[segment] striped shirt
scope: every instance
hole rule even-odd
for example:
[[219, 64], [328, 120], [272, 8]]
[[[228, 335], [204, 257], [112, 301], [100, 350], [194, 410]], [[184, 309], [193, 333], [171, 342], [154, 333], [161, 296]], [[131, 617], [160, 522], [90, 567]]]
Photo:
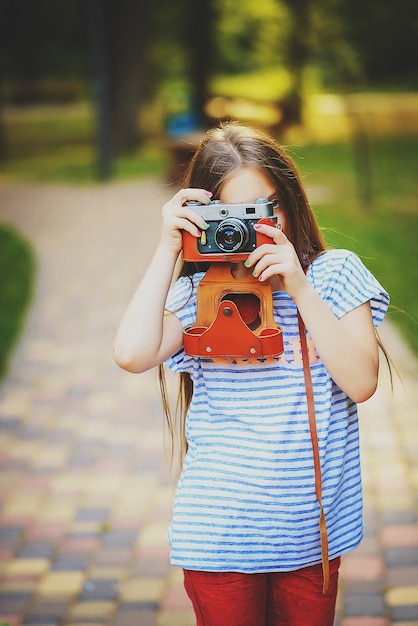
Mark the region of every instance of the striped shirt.
[[[273, 293], [274, 318], [283, 330], [285, 352], [273, 361], [246, 364], [217, 364], [209, 360], [190, 357], [182, 350], [168, 360], [167, 365], [176, 372], [188, 371], [194, 383], [194, 393], [186, 421], [186, 434], [189, 447], [177, 487], [170, 531], [171, 562], [183, 568], [210, 571], [235, 571], [247, 573], [293, 570], [321, 562], [318, 503], [315, 494], [314, 470], [296, 306], [285, 291]], [[355, 404], [334, 382], [314, 350], [310, 348], [310, 356], [323, 484], [323, 501], [328, 533], [330, 559], [355, 548], [362, 538], [362, 501], [357, 410]], [[356, 255], [344, 249], [324, 252], [308, 269], [307, 278], [337, 318], [370, 300], [375, 327], [383, 320], [389, 303], [389, 296]], [[166, 307], [176, 314], [184, 327], [192, 325], [196, 318], [196, 288], [204, 274], [198, 272], [192, 279], [180, 278], [170, 290]]]

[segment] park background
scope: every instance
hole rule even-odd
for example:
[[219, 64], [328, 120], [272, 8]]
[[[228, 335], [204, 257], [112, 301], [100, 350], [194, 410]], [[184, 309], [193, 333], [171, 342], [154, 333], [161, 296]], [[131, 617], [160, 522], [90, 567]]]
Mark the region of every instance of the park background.
[[[418, 351], [418, 291], [416, 287], [418, 204], [417, 150], [418, 146], [418, 76], [417, 67], [418, 9], [415, 0], [382, 1], [340, 0], [219, 0], [156, 0], [151, 3], [134, 0], [12, 1], [2, 0], [0, 30], [0, 185], [27, 183], [86, 185], [152, 176], [175, 185], [203, 130], [223, 119], [237, 119], [262, 127], [286, 145], [303, 174], [316, 215], [330, 246], [350, 248], [360, 254], [393, 297], [389, 314], [413, 350]], [[2, 228], [0, 347], [2, 372], [19, 331], [36, 277], [35, 261], [25, 241], [16, 241], [9, 228]]]
[[344, 558], [335, 626], [418, 626], [418, 526], [417, 335], [418, 293], [416, 288], [418, 205], [418, 76], [417, 71], [418, 5], [415, 0], [187, 0], [0, 0], [0, 623], [12, 626], [156, 626], [191, 626], [195, 621], [178, 572], [169, 568], [167, 538], [173, 488], [164, 442], [161, 409], [155, 371], [136, 376], [118, 370], [112, 359], [113, 334], [156, 242], [161, 205], [174, 193], [184, 167], [204, 129], [224, 119], [238, 119], [266, 129], [287, 147], [300, 169], [316, 216], [330, 246], [355, 250], [391, 294], [391, 308], [382, 329], [384, 342], [399, 369], [392, 390], [385, 366], [377, 394], [360, 408], [363, 485], [365, 497], [365, 537], [358, 549]]

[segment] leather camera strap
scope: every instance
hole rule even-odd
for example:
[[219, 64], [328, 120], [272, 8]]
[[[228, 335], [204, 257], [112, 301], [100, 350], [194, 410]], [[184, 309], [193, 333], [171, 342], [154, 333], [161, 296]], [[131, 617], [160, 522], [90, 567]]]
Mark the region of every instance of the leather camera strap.
[[315, 478], [315, 491], [320, 509], [320, 530], [322, 561], [323, 579], [323, 594], [327, 594], [329, 583], [329, 571], [328, 540], [325, 516], [322, 503], [322, 482], [318, 441], [315, 414], [315, 408], [313, 391], [310, 367], [305, 325], [299, 313], [298, 314], [298, 320], [303, 364], [307, 399], [310, 433], [312, 444]]

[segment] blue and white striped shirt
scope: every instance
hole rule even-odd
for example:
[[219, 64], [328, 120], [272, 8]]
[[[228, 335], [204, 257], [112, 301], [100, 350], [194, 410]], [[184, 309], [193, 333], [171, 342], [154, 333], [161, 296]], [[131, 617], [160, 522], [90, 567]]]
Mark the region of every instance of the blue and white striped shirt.
[[[318, 503], [316, 498], [312, 449], [307, 411], [304, 375], [300, 351], [297, 311], [293, 300], [284, 292], [274, 292], [273, 299], [275, 321], [282, 327], [285, 351], [276, 361], [244, 365], [219, 363], [187, 356], [182, 350], [166, 361], [171, 370], [189, 372], [194, 383], [194, 392], [186, 422], [186, 434], [189, 447], [176, 491], [173, 516], [169, 534], [172, 563], [184, 568], [211, 571], [236, 571], [248, 573], [292, 570], [321, 562]], [[362, 538], [362, 502], [357, 413], [356, 406], [334, 382], [312, 348], [310, 355], [323, 486], [323, 501], [328, 533], [330, 558], [334, 558], [354, 548]], [[324, 253], [311, 264], [306, 276], [337, 318], [370, 300], [375, 327], [383, 320], [389, 303], [389, 296], [356, 255], [345, 250], [332, 250]], [[196, 317], [196, 288], [204, 274], [199, 273], [193, 276], [193, 289], [189, 278], [180, 278], [172, 288], [167, 301], [167, 309], [176, 313], [184, 328], [193, 325]]]

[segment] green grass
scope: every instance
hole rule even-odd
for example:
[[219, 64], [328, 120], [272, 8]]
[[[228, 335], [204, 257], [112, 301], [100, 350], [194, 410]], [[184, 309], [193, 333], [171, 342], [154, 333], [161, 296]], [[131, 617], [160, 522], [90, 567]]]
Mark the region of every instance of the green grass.
[[358, 197], [353, 152], [348, 144], [318, 145], [292, 149], [292, 154], [303, 173], [305, 184], [312, 187], [312, 196], [319, 196], [313, 207], [319, 223], [329, 246], [348, 248], [356, 252], [389, 292], [391, 297], [391, 304], [388, 314], [398, 327], [414, 351], [418, 355], [418, 291], [416, 287], [418, 259], [417, 245], [418, 227], [418, 182], [416, 174], [416, 156], [418, 152], [418, 136], [377, 138], [371, 143], [372, 202], [363, 206]]
[[6, 373], [10, 354], [19, 335], [31, 297], [35, 271], [35, 264], [33, 252], [30, 245], [17, 231], [10, 227], [1, 225], [0, 230], [0, 282], [1, 286], [0, 293], [0, 377]]
[[[97, 168], [94, 120], [91, 107], [84, 103], [67, 107], [51, 106], [39, 106], [26, 109], [5, 110], [4, 116], [4, 130], [7, 153], [7, 158], [0, 163], [0, 181], [11, 182], [67, 182], [73, 184], [85, 184], [97, 181]], [[112, 179], [121, 180], [136, 177], [159, 175], [167, 169], [167, 155], [163, 148], [163, 142], [154, 139], [135, 150], [130, 155], [115, 158], [113, 164]]]

